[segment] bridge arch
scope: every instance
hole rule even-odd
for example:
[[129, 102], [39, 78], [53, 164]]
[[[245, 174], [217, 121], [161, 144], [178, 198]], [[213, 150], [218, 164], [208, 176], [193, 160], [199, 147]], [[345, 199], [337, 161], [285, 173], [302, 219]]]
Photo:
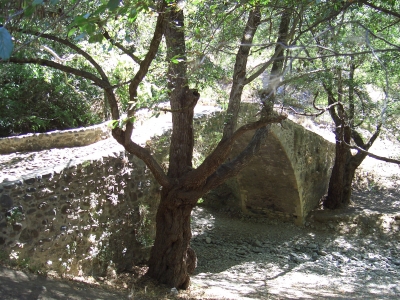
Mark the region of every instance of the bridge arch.
[[[298, 225], [302, 225], [309, 212], [317, 206], [322, 196], [326, 193], [333, 164], [335, 149], [335, 145], [317, 134], [290, 120], [286, 120], [281, 124], [273, 124], [264, 146], [248, 165], [234, 178], [230, 180], [222, 187], [212, 192], [208, 197], [220, 197], [224, 195], [230, 197], [226, 204], [238, 207], [243, 211], [250, 214], [277, 215], [292, 220]], [[232, 157], [236, 156], [250, 140], [255, 132], [248, 132], [237, 140], [232, 151]]]

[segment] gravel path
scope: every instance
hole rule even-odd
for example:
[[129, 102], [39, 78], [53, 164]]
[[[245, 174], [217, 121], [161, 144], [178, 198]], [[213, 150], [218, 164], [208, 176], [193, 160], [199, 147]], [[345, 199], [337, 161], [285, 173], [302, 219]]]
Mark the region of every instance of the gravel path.
[[211, 212], [203, 208], [196, 208], [196, 218], [194, 218], [194, 238], [192, 244], [198, 256], [198, 267], [192, 280], [193, 292], [202, 293], [202, 297], [209, 299], [400, 299], [400, 251], [398, 227], [387, 232], [383, 232], [378, 225], [374, 226], [358, 224], [356, 230], [352, 230], [352, 224], [343, 223], [332, 226], [330, 222], [315, 223], [314, 229], [297, 227], [292, 224], [270, 220], [231, 217], [229, 213]]

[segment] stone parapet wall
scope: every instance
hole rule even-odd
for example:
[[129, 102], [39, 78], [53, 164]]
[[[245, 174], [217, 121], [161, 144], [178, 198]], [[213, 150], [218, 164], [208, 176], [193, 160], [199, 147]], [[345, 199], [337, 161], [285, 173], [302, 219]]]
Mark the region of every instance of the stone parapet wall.
[[159, 187], [144, 163], [135, 157], [122, 152], [93, 160], [74, 163], [65, 168], [33, 174], [12, 182], [0, 183], [0, 259], [16, 265], [28, 265], [33, 270], [52, 270], [61, 274], [82, 275], [102, 275], [110, 264], [118, 270], [128, 269], [133, 265], [146, 260], [154, 234], [155, 213], [159, 199]]
[[107, 122], [101, 124], [88, 127], [61, 131], [58, 130], [44, 133], [38, 133], [12, 137], [0, 138], [0, 154], [4, 154], [16, 152], [29, 151], [36, 151], [53, 148], [76, 147], [88, 145], [92, 144], [101, 140], [109, 138], [111, 134], [110, 130], [107, 126]]

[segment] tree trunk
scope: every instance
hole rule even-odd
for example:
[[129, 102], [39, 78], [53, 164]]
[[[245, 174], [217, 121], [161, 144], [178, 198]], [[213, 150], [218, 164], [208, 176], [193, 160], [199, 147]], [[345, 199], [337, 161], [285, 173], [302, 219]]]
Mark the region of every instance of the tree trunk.
[[[190, 274], [194, 271], [196, 264], [196, 254], [190, 247], [191, 232], [190, 221], [191, 212], [197, 201], [196, 196], [182, 196], [184, 189], [181, 182], [185, 175], [192, 170], [192, 161], [194, 141], [193, 132], [193, 121], [194, 109], [200, 96], [198, 92], [188, 87], [185, 42], [184, 19], [183, 11], [177, 6], [171, 6], [165, 16], [165, 36], [167, 48], [167, 59], [169, 63], [168, 74], [168, 85], [172, 116], [172, 130], [170, 146], [169, 168], [167, 176], [175, 183], [172, 188], [163, 187], [160, 204], [157, 211], [156, 222], [156, 235], [149, 262], [148, 275], [153, 278], [172, 287], [185, 289], [189, 286]], [[180, 58], [179, 64], [173, 61], [174, 56]]]
[[355, 172], [358, 166], [358, 165], [353, 162], [354, 161], [354, 157], [352, 157], [350, 162], [346, 165], [346, 168], [343, 180], [344, 182], [343, 192], [342, 199], [343, 206], [346, 206], [350, 204], [350, 201], [352, 193], [352, 183], [354, 178]]
[[[337, 120], [336, 125], [336, 143], [335, 160], [330, 179], [327, 198], [326, 196], [323, 203], [324, 207], [331, 209], [336, 209], [347, 206], [350, 202], [351, 190], [351, 184], [352, 178], [349, 178], [348, 170], [350, 171], [349, 167], [352, 161], [352, 155], [350, 150], [346, 143], [349, 144], [351, 139], [351, 129], [349, 125], [345, 120], [347, 120], [346, 115], [342, 106], [339, 106], [337, 116], [336, 114], [334, 120]], [[341, 91], [341, 87], [339, 83], [339, 91]], [[347, 188], [350, 183], [350, 189]], [[341, 125], [339, 122], [340, 119]]]
[[160, 282], [176, 288], [186, 289], [189, 285], [190, 281], [190, 275], [194, 270], [196, 266], [196, 256], [194, 251], [190, 248], [191, 230], [190, 222], [191, 218], [191, 212], [198, 199], [179, 199], [175, 191], [162, 192], [160, 205], [157, 212], [156, 221], [156, 236], [154, 245], [151, 252], [151, 257], [149, 261], [149, 268], [148, 275]]
[[347, 187], [349, 183], [348, 181], [349, 177], [348, 170], [347, 166], [351, 158], [351, 154], [350, 149], [340, 140], [336, 142], [335, 161], [329, 183], [328, 194], [323, 203], [324, 207], [331, 209], [335, 209], [340, 208], [345, 206], [349, 203], [351, 194], [351, 180], [350, 183], [350, 191], [346, 191], [346, 197], [344, 197], [345, 186]]

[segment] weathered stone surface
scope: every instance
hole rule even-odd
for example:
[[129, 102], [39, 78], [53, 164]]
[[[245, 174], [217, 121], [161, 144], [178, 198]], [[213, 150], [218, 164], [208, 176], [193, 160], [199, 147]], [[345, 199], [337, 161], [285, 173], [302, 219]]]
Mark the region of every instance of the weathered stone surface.
[[[281, 125], [272, 125], [270, 133], [265, 144], [257, 155], [237, 176], [237, 180], [240, 191], [238, 197], [244, 211], [259, 213], [265, 210], [287, 213], [292, 216], [297, 224], [302, 225], [309, 212], [317, 206], [321, 197], [325, 194], [327, 189], [334, 157], [334, 145], [320, 136], [289, 120], [285, 120]], [[255, 132], [249, 132], [241, 137], [236, 143], [232, 155], [237, 155], [250, 140]]]
[[0, 204], [3, 208], [8, 209], [12, 207], [13, 206], [13, 202], [12, 198], [9, 195], [5, 194], [0, 197]]
[[75, 129], [63, 131], [55, 131], [44, 133], [29, 134], [22, 136], [0, 138], [0, 154], [5, 154], [14, 152], [29, 151], [37, 151], [45, 149], [71, 147], [77, 147], [91, 144], [110, 137], [110, 132], [107, 127], [106, 123], [87, 127], [84, 130], [80, 129]]
[[[117, 156], [113, 154], [105, 160], [91, 160], [90, 165], [94, 168], [92, 173], [77, 171], [69, 174], [70, 170], [58, 169], [51, 172], [52, 176], [45, 180], [37, 180], [42, 174], [35, 174], [34, 180], [25, 179], [18, 184], [9, 181], [0, 183], [0, 211], [7, 212], [16, 218], [11, 221], [5, 221], [6, 215], [1, 213], [0, 220], [4, 219], [0, 225], [0, 250], [9, 255], [14, 250], [20, 259], [29, 258], [30, 263], [43, 268], [59, 271], [61, 263], [58, 259], [71, 255], [72, 261], [65, 272], [76, 275], [80, 272], [88, 275], [102, 273], [112, 261], [119, 270], [130, 268], [133, 264], [142, 262], [148, 259], [150, 245], [155, 233], [154, 222], [143, 222], [143, 218], [154, 221], [159, 196], [154, 179], [144, 168], [132, 168], [133, 165], [140, 166], [141, 164], [135, 156], [130, 158], [135, 162], [129, 165], [129, 172], [144, 183], [140, 188], [142, 200], [131, 201], [129, 194], [135, 195], [139, 194], [139, 187], [124, 183], [127, 165], [117, 170], [112, 167], [121, 163], [120, 152]], [[147, 205], [143, 215], [136, 213], [145, 201]], [[112, 203], [107, 200], [105, 190], [110, 199], [116, 200]], [[43, 170], [44, 174], [49, 174], [48, 170]], [[22, 214], [16, 215], [16, 210]], [[101, 253], [101, 260], [97, 257]], [[53, 262], [50, 266], [47, 261]]]

